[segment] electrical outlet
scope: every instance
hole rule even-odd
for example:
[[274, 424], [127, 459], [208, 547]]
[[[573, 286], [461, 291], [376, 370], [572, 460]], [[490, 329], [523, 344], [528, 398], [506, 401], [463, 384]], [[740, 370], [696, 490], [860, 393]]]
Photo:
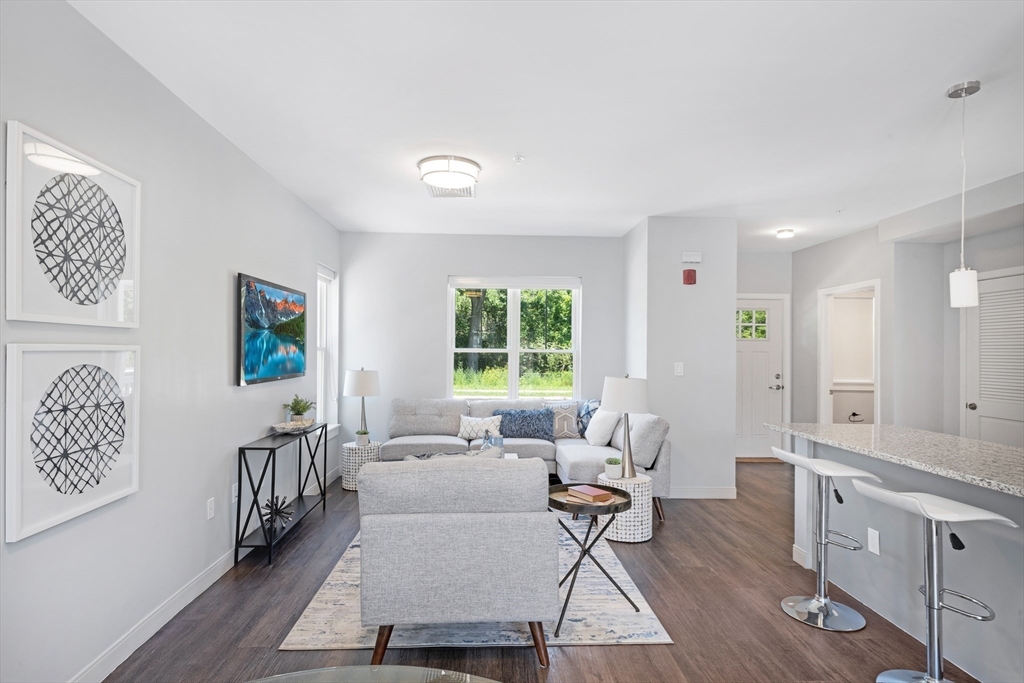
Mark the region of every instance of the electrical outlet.
[[880, 555], [879, 540], [879, 531], [872, 528], [868, 528], [868, 551], [874, 554]]
[[676, 362], [674, 365], [674, 372], [675, 376], [684, 376], [684, 362]]
[[232, 503], [236, 503], [238, 499], [238, 484], [236, 483], [232, 485]]
[[210, 498], [207, 502], [207, 520], [214, 518], [215, 503], [215, 498]]

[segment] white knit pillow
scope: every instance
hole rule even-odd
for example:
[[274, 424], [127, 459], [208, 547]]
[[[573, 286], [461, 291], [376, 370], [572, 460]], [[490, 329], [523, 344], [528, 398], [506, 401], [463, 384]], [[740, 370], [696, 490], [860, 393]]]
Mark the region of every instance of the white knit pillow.
[[593, 415], [585, 433], [585, 437], [589, 444], [593, 446], [608, 446], [614, 432], [621, 418], [621, 413], [613, 412], [599, 408]]
[[501, 419], [501, 415], [478, 418], [462, 415], [460, 418], [460, 429], [457, 437], [470, 441], [484, 438], [485, 432], [489, 431], [492, 436], [501, 436], [500, 429]]

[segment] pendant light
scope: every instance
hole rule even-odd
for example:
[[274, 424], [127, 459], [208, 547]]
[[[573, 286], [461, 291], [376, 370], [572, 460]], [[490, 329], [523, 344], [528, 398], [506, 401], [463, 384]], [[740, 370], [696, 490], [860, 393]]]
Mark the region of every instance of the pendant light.
[[967, 170], [965, 152], [965, 122], [966, 98], [980, 90], [980, 81], [968, 81], [950, 87], [946, 94], [949, 99], [962, 99], [961, 144], [962, 176], [961, 207], [961, 236], [960, 267], [949, 275], [951, 307], [958, 308], [975, 307], [979, 305], [977, 271], [966, 267], [964, 259], [965, 220], [966, 176]]

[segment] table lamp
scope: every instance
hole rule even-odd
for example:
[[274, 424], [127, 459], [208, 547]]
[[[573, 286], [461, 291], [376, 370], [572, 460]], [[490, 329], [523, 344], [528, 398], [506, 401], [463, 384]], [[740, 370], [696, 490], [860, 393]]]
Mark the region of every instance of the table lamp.
[[623, 445], [621, 458], [623, 478], [636, 478], [636, 472], [631, 451], [629, 417], [629, 413], [639, 414], [648, 413], [647, 380], [631, 378], [627, 374], [624, 378], [612, 377], [605, 377], [600, 408], [607, 411], [623, 413], [624, 425]]
[[367, 431], [365, 407], [365, 396], [376, 396], [380, 394], [378, 372], [373, 370], [367, 371], [362, 367], [359, 371], [346, 370], [343, 392], [343, 396], [361, 397], [361, 406], [360, 431]]

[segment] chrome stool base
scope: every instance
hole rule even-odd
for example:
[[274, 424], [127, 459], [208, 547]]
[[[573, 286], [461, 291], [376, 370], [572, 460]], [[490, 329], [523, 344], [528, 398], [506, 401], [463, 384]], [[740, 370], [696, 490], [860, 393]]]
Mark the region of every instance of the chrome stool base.
[[888, 670], [879, 674], [876, 679], [876, 683], [950, 683], [944, 678], [940, 681], [930, 677], [924, 672], [909, 670]]
[[864, 617], [851, 608], [828, 599], [806, 596], [791, 596], [781, 601], [781, 606], [786, 613], [795, 619], [805, 624], [828, 631], [847, 632], [857, 631], [864, 628], [866, 624]]

